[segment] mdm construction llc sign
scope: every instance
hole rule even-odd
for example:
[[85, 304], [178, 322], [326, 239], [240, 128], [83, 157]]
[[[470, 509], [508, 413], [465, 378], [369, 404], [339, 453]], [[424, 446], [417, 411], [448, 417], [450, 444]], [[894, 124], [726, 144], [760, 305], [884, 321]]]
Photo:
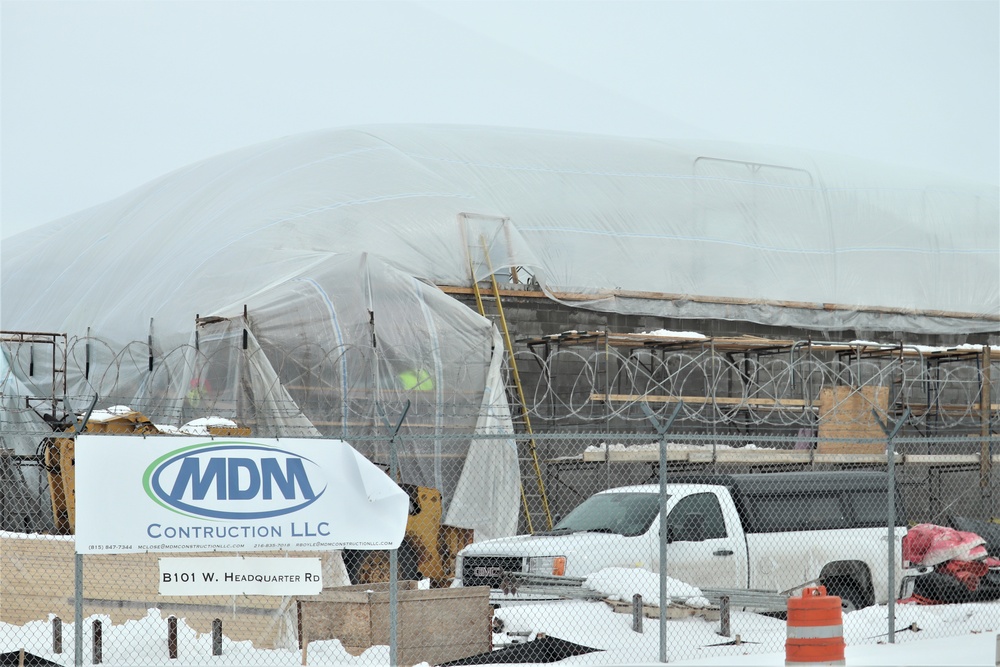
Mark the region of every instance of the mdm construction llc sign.
[[103, 435], [79, 435], [76, 444], [76, 546], [78, 553], [171, 552], [364, 549], [396, 549], [404, 536], [409, 498], [386, 474], [342, 440], [290, 439], [267, 441], [239, 438], [213, 440], [174, 436], [146, 437]]

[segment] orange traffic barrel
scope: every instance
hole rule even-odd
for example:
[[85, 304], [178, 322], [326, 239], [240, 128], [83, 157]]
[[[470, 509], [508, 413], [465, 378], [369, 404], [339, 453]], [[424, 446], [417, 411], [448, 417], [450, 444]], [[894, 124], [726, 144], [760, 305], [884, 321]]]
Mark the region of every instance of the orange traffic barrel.
[[789, 598], [787, 604], [786, 666], [801, 665], [844, 665], [845, 644], [843, 636], [841, 597], [827, 595], [825, 586], [804, 588], [800, 598]]

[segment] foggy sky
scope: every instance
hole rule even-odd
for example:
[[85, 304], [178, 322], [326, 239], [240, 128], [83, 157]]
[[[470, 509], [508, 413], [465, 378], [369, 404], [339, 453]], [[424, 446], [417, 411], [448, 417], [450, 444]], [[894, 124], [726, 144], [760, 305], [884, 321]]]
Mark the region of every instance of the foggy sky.
[[2, 171], [0, 233], [4, 237], [108, 200], [172, 170], [228, 150], [307, 130], [376, 123], [449, 123], [513, 126], [660, 138], [708, 138], [826, 150], [998, 184], [1000, 166], [1000, 2], [174, 2], [65, 2], [5, 0], [0, 5], [0, 164]]

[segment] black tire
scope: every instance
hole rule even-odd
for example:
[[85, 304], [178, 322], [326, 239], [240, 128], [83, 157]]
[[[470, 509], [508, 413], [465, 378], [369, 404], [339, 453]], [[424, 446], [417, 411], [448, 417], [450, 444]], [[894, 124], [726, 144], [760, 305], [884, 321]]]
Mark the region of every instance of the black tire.
[[837, 596], [841, 598], [841, 607], [843, 613], [848, 613], [868, 606], [869, 602], [868, 597], [857, 582], [851, 579], [842, 578], [838, 578], [824, 582], [828, 595]]

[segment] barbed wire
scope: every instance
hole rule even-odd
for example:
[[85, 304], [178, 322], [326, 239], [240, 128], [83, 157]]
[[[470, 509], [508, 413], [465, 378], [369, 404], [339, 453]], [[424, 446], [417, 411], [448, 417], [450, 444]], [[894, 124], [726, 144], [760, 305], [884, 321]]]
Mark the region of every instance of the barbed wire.
[[[533, 417], [552, 420], [603, 421], [613, 418], [636, 422], [649, 419], [638, 407], [644, 402], [659, 415], [670, 413], [677, 401], [684, 401], [680, 418], [705, 426], [738, 423], [747, 425], [814, 426], [819, 419], [836, 411], [838, 423], [869, 423], [873, 407], [883, 416], [909, 409], [913, 426], [932, 426], [938, 429], [969, 428], [982, 423], [983, 374], [976, 357], [966, 357], [947, 363], [923, 364], [917, 359], [890, 357], [879, 360], [860, 359], [852, 361], [808, 355], [769, 355], [735, 360], [709, 350], [671, 352], [662, 356], [650, 354], [639, 357], [630, 351], [563, 348], [544, 356], [523, 350], [516, 355], [519, 367], [537, 367], [537, 372], [525, 374], [536, 382], [526, 392], [533, 400], [529, 408]], [[996, 422], [1000, 416], [1000, 363], [991, 363], [989, 422]]]
[[[884, 419], [909, 409], [911, 426], [939, 431], [977, 429], [1000, 421], [1000, 361], [991, 364], [987, 385], [979, 355], [969, 354], [934, 360], [897, 356], [852, 359], [830, 353], [747, 355], [739, 358], [706, 348], [667, 351], [589, 348], [566, 346], [544, 355], [525, 348], [515, 352], [530, 417], [548, 426], [616, 421], [637, 425], [648, 421], [643, 402], [658, 416], [670, 415], [678, 401], [684, 402], [677, 419], [691, 427], [750, 426], [784, 429], [811, 428], [833, 416], [838, 424], [871, 424], [873, 408]], [[77, 397], [69, 407], [78, 409], [97, 394], [103, 404], [123, 402], [161, 422], [179, 425], [188, 419], [212, 415], [240, 418], [276, 428], [291, 415], [304, 415], [323, 433], [361, 424], [382, 424], [373, 403], [376, 394], [383, 413], [398, 413], [409, 399], [415, 417], [426, 422], [431, 414], [446, 415], [456, 428], [466, 429], [482, 410], [480, 399], [449, 387], [444, 393], [388, 387], [377, 377], [382, 360], [375, 349], [348, 345], [326, 347], [310, 341], [289, 349], [263, 345], [247, 351], [234, 344], [184, 345], [154, 353], [146, 342], [136, 341], [117, 348], [99, 337], [69, 337], [62, 362], [34, 352], [32, 341], [2, 340], [7, 363], [0, 384], [8, 398], [23, 390], [32, 398], [47, 397], [53, 411], [64, 395]], [[471, 371], [454, 363], [446, 375], [464, 383]], [[8, 400], [5, 409], [28, 410], [27, 401]], [[985, 417], [981, 403], [984, 386], [992, 397]], [[66, 390], [59, 387], [60, 372], [70, 379]], [[509, 383], [511, 373], [508, 359], [505, 368]]]

